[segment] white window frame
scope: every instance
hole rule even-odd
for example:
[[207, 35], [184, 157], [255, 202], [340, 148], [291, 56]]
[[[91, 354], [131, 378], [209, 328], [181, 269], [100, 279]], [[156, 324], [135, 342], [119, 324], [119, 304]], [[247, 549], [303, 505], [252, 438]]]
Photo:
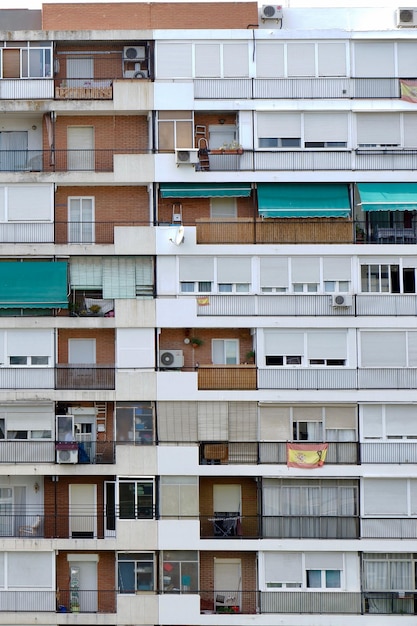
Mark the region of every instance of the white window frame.
[[[212, 293], [213, 287], [213, 281], [180, 281], [180, 292], [183, 296], [185, 294], [204, 293]], [[183, 291], [182, 286], [184, 285], [188, 285], [192, 286], [192, 290], [187, 290]], [[205, 284], [210, 284], [210, 290], [205, 290], [201, 288]]]
[[[67, 200], [67, 222], [68, 226], [67, 239], [69, 243], [95, 243], [95, 196], [69, 196]], [[71, 221], [71, 201], [79, 201], [79, 206], [80, 218], [78, 222]], [[91, 222], [85, 221], [83, 218], [83, 202], [91, 200], [91, 208], [92, 212], [91, 217]], [[91, 224], [91, 237], [85, 237], [83, 231], [84, 224]], [[78, 231], [78, 237], [73, 237], [71, 232], [75, 225], [77, 225]]]
[[[215, 352], [215, 345], [222, 347], [223, 355], [223, 363], [219, 363], [218, 365], [227, 365], [227, 349], [228, 345], [234, 345], [234, 351], [235, 353], [234, 358], [236, 359], [236, 363], [228, 363], [231, 365], [240, 365], [240, 344], [239, 339], [235, 338], [225, 339], [217, 339], [213, 338], [212, 341], [212, 357]], [[224, 345], [220, 346], [220, 341]]]
[[[21, 355], [17, 356], [13, 355], [9, 355], [8, 360], [9, 358], [9, 367], [50, 367], [50, 355], [34, 355], [28, 356], [30, 355], [24, 356]], [[37, 358], [47, 359], [47, 363], [42, 364], [32, 363], [32, 360]], [[12, 358], [22, 359], [26, 359], [26, 363], [11, 363]]]
[[[156, 591], [156, 557], [155, 552], [148, 552], [118, 552], [117, 557], [117, 565], [118, 589], [117, 593], [121, 595], [126, 595], [139, 593], [154, 592]], [[133, 563], [135, 585], [135, 589], [125, 592], [120, 590], [119, 585], [119, 563]], [[142, 589], [138, 588], [138, 579], [137, 577], [140, 573], [139, 569], [144, 562], [146, 565], [152, 564], [152, 580], [151, 589]], [[118, 558], [122, 555], [128, 557], [131, 555], [131, 559], [127, 558], [120, 560]], [[150, 558], [146, 558], [148, 554]], [[140, 556], [144, 558], [136, 558]]]

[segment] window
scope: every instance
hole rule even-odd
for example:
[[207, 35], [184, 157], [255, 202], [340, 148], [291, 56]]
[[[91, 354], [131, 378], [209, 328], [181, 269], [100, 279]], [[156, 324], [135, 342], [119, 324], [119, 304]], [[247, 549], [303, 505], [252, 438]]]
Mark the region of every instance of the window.
[[293, 289], [294, 293], [317, 293], [319, 289], [319, 285], [316, 283], [294, 283], [293, 285]]
[[[407, 591], [415, 590], [415, 570], [416, 564], [412, 554], [402, 553], [404, 554], [363, 553], [363, 587], [366, 599], [365, 609], [367, 613], [408, 614], [414, 613], [414, 599], [405, 597]], [[382, 593], [380, 592], [397, 592], [394, 597], [392, 593]]]
[[266, 366], [274, 366], [295, 365], [302, 365], [302, 355], [266, 355]]
[[345, 293], [349, 292], [350, 288], [350, 282], [343, 280], [332, 280], [330, 281], [324, 281], [324, 289], [325, 293]]
[[250, 287], [248, 283], [223, 283], [218, 285], [219, 294], [220, 293], [248, 293], [249, 291], [249, 287]]
[[198, 555], [197, 551], [164, 551], [162, 554], [162, 577], [161, 586], [164, 592], [179, 593], [196, 592], [198, 588]]
[[68, 243], [94, 243], [94, 197], [68, 197]]
[[116, 437], [117, 443], [124, 443], [148, 445], [153, 443], [153, 424], [154, 406], [152, 402], [137, 402], [133, 403], [125, 402], [119, 402], [116, 406]]
[[307, 570], [306, 575], [306, 583], [307, 588], [322, 588], [328, 589], [341, 587], [341, 570]]
[[361, 265], [361, 288], [362, 292], [381, 293], [400, 293], [400, 280], [399, 265], [377, 264], [370, 264], [368, 265]]
[[309, 359], [309, 364], [317, 366], [318, 365], [322, 365], [334, 367], [337, 366], [345, 366], [347, 362], [343, 359]]
[[191, 517], [198, 516], [198, 504], [199, 500], [198, 493], [198, 478], [190, 476], [161, 476], [160, 481], [160, 514], [162, 518], [166, 518], [170, 517], [175, 519], [181, 516]]
[[155, 587], [155, 557], [154, 553], [149, 553], [144, 552], [140, 553], [118, 553], [118, 592], [122, 594], [133, 593], [140, 591], [154, 591]]
[[212, 283], [209, 281], [184, 281], [180, 283], [181, 293], [210, 293], [212, 290]]
[[264, 137], [259, 139], [259, 148], [297, 148], [301, 147], [301, 138], [299, 137], [286, 138], [284, 137], [280, 138], [276, 137]]
[[347, 146], [347, 142], [341, 141], [306, 141], [304, 145], [305, 148], [346, 148]]
[[404, 440], [417, 438], [417, 407], [414, 405], [362, 405], [360, 409], [362, 420], [362, 432], [364, 439], [393, 439]]
[[[34, 47], [21, 50], [21, 57], [22, 67], [21, 74], [22, 78], [50, 78], [52, 75], [52, 65], [51, 61], [52, 55], [52, 51], [50, 48]], [[34, 42], [29, 45], [36, 46]]]
[[239, 355], [239, 339], [212, 339], [212, 360], [213, 364], [228, 365], [235, 365], [240, 363]]
[[49, 366], [49, 356], [9, 356], [9, 364], [16, 366], [22, 365], [29, 366]]
[[210, 218], [233, 218], [237, 217], [237, 213], [236, 198], [210, 198]]
[[160, 111], [158, 115], [158, 147], [160, 151], [173, 151], [174, 149], [189, 148], [193, 147], [194, 143], [193, 138], [193, 128], [192, 113], [187, 111]]
[[122, 479], [119, 480], [119, 519], [152, 519], [154, 515], [154, 485], [152, 480], [142, 479]]
[[298, 421], [293, 423], [293, 439], [296, 441], [322, 441], [323, 428], [321, 422], [311, 421]]

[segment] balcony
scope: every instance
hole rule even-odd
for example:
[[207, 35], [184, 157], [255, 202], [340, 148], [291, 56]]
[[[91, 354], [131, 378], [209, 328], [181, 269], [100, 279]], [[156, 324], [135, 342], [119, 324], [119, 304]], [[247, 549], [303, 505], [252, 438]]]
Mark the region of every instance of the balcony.
[[56, 100], [113, 100], [113, 78], [104, 78], [67, 79], [54, 79], [54, 92]]
[[111, 390], [115, 388], [115, 365], [102, 365], [98, 364], [89, 366], [81, 365], [57, 364], [55, 371], [56, 373], [55, 388], [61, 390], [65, 389], [106, 390]]
[[228, 218], [220, 219], [199, 218], [195, 219], [197, 235], [197, 244], [204, 244], [301, 244], [309, 243], [322, 244], [331, 244], [354, 243], [352, 221], [334, 218], [312, 219], [307, 218], [303, 219], [269, 219], [265, 220], [248, 218]]
[[360, 447], [361, 463], [378, 464], [413, 464], [417, 463], [417, 442], [402, 440], [403, 441], [365, 442], [361, 442]]
[[417, 389], [417, 368], [361, 368], [357, 369], [341, 367], [337, 368], [328, 367], [319, 369], [300, 368], [286, 369], [258, 368], [258, 389], [264, 389]]
[[42, 172], [56, 172], [79, 171], [104, 172], [114, 172], [114, 157], [120, 155], [128, 155], [151, 154], [152, 151], [138, 149], [132, 150], [125, 148], [126, 149], [75, 150], [0, 150], [0, 172]]
[[375, 539], [373, 538], [396, 539], [417, 539], [417, 520], [414, 518], [363, 518], [361, 521], [361, 537]]
[[267, 98], [278, 99], [358, 99], [367, 98], [378, 99], [385, 98], [396, 99], [400, 98], [400, 83], [399, 78], [354, 78], [342, 77], [340, 78], [281, 78], [203, 79], [195, 79], [194, 84], [194, 94], [196, 99], [263, 99]]
[[3, 440], [0, 440], [0, 463], [51, 463], [55, 462], [55, 442], [51, 440], [38, 441], [24, 440]]
[[357, 592], [333, 592], [303, 591], [293, 590], [295, 591], [260, 592], [260, 612], [266, 614], [281, 614], [285, 613], [292, 614], [361, 614], [362, 608], [361, 593]]
[[38, 367], [0, 367], [0, 388], [5, 389], [54, 389], [54, 368]]
[[291, 538], [302, 539], [355, 539], [359, 538], [359, 516], [316, 516], [299, 515], [295, 516], [262, 516], [262, 534], [264, 538], [283, 538], [287, 539]]
[[257, 390], [257, 380], [256, 367], [252, 365], [200, 365], [198, 368], [198, 390]]
[[215, 613], [222, 614], [255, 614], [259, 605], [258, 600], [258, 591], [214, 590], [205, 591], [199, 590], [200, 600], [200, 610], [202, 614], [211, 614]]
[[[287, 455], [286, 442], [217, 442], [211, 443], [205, 442], [200, 444], [200, 464], [204, 465], [251, 464], [287, 464]], [[358, 442], [329, 442], [326, 458], [326, 465], [331, 464], [358, 464]]]

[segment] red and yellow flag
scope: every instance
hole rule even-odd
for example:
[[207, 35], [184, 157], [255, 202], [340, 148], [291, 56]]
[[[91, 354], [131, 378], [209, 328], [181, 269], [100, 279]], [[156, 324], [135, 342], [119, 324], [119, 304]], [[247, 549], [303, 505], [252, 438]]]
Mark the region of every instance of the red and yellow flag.
[[318, 444], [310, 444], [304, 443], [300, 444], [292, 443], [287, 443], [287, 466], [291, 467], [307, 469], [314, 469], [323, 466], [326, 456], [328, 447], [328, 443]]
[[410, 102], [417, 103], [417, 80], [400, 80], [401, 99]]
[[199, 297], [198, 296], [197, 301], [198, 306], [208, 306], [210, 303], [209, 297]]

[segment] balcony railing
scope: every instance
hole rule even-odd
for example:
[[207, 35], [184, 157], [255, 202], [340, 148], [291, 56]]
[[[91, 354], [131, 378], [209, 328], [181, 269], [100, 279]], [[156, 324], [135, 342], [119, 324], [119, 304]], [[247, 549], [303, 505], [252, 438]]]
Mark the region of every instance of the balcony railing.
[[0, 388], [7, 389], [54, 389], [54, 368], [38, 367], [0, 367]]
[[[0, 463], [48, 463], [55, 462], [56, 458], [56, 442], [51, 440], [36, 441], [34, 440], [3, 440], [0, 440]], [[115, 462], [115, 448], [116, 442], [112, 441], [85, 441], [83, 442], [78, 442], [78, 463], [83, 464], [111, 464]]]
[[396, 99], [400, 98], [400, 78], [365, 78], [336, 77], [332, 78], [256, 78], [226, 79], [194, 79], [194, 94], [196, 99], [229, 99], [233, 98], [246, 99], [346, 99], [360, 99], [365, 98], [378, 99], [385, 98]]
[[373, 614], [402, 615], [407, 615], [416, 614], [417, 611], [415, 607], [416, 606], [417, 594], [415, 591], [401, 591], [397, 592], [363, 592], [363, 609], [365, 613]]
[[199, 218], [195, 220], [197, 231], [197, 244], [261, 244], [280, 243], [296, 244], [315, 243], [329, 244], [354, 243], [353, 223], [349, 220], [331, 218], [317, 219], [278, 219], [268, 220], [245, 218], [226, 218], [222, 219]]
[[90, 366], [80, 365], [57, 364], [55, 370], [56, 374], [55, 389], [87, 389], [110, 390], [115, 388], [115, 365], [101, 365], [99, 364]]
[[402, 440], [403, 441], [365, 442], [361, 442], [360, 447], [361, 463], [378, 464], [385, 464], [389, 463], [398, 464], [413, 464], [417, 463], [417, 442]]
[[296, 613], [301, 614], [361, 614], [362, 610], [362, 600], [360, 592], [314, 591], [310, 590], [302, 591], [295, 590], [293, 591], [282, 591], [260, 592], [260, 613], [271, 614], [275, 613], [280, 614], [292, 614]]
[[359, 520], [358, 516], [299, 516], [263, 516], [262, 521], [262, 535], [266, 538], [327, 539], [354, 539], [359, 538]]
[[411, 518], [407, 519], [403, 518], [362, 518], [361, 523], [361, 538], [368, 538], [405, 539], [417, 539], [417, 518]]
[[116, 601], [117, 595], [115, 589], [107, 590], [79, 590], [75, 591], [72, 589], [68, 590], [60, 589], [57, 593], [57, 612], [87, 613], [116, 613]]
[[417, 368], [366, 368], [352, 369], [340, 367], [336, 368], [327, 367], [322, 369], [296, 368], [258, 368], [258, 389], [264, 389], [417, 389]]
[[109, 100], [113, 99], [113, 78], [99, 78], [55, 79], [55, 99], [60, 100]]
[[[286, 442], [205, 442], [200, 444], [200, 464], [285, 464], [287, 463], [287, 455]], [[329, 442], [326, 458], [326, 465], [331, 464], [358, 464], [358, 442]]]
[[80, 149], [74, 150], [0, 150], [0, 172], [34, 171], [57, 172], [78, 171], [111, 172], [115, 169], [113, 161], [115, 155], [143, 154], [152, 153], [149, 149], [106, 149], [96, 150], [90, 149], [84, 150]]
[[256, 367], [249, 365], [200, 365], [198, 368], [198, 389], [203, 390], [220, 390], [225, 389], [248, 390], [256, 390], [257, 386], [256, 379]]
[[367, 149], [326, 149], [322, 148], [313, 150], [300, 148], [296, 150], [283, 149], [279, 150], [259, 150], [245, 149], [243, 154], [208, 153], [209, 167], [201, 167], [200, 172], [213, 171], [326, 171], [378, 171], [413, 170], [417, 169], [417, 150], [404, 148], [392, 149], [379, 148]]
[[258, 597], [259, 591], [238, 591], [234, 590], [220, 590], [216, 591], [210, 590], [206, 591], [202, 589], [198, 592], [200, 596], [200, 601], [201, 613], [244, 614], [255, 614], [259, 607]]

